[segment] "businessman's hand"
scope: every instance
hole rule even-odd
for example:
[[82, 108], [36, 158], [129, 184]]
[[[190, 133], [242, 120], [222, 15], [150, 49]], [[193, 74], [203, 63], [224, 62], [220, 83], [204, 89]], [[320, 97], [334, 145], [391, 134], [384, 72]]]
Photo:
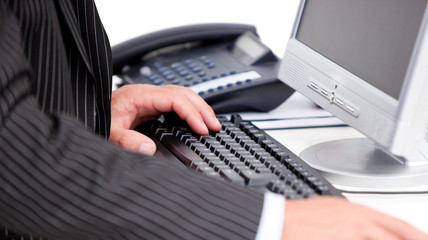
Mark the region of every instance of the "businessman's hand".
[[288, 200], [286, 204], [283, 239], [297, 240], [301, 239], [308, 240], [314, 239], [319, 240], [326, 239], [330, 240], [339, 239], [355, 240], [368, 239], [391, 240], [389, 239], [427, 240], [428, 236], [420, 232], [408, 224], [400, 220], [388, 216], [370, 209], [361, 205], [353, 204], [342, 199], [338, 199], [330, 197], [321, 197], [313, 199], [297, 201]]
[[149, 120], [155, 119], [164, 113], [175, 111], [180, 118], [186, 121], [195, 132], [202, 135], [208, 134], [209, 129], [215, 131], [219, 131], [222, 127], [216, 118], [213, 110], [201, 97], [188, 88], [177, 86], [158, 86], [137, 84], [139, 85], [130, 85], [124, 86], [116, 90], [112, 93], [111, 108], [111, 130], [110, 141], [128, 150], [135, 151], [148, 155], [153, 155], [156, 150], [155, 143], [149, 138], [133, 130], [137, 126]]

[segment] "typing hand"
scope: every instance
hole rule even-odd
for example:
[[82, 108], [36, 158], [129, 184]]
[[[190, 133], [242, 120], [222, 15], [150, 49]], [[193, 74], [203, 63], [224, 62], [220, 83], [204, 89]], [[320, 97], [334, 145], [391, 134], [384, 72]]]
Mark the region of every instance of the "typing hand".
[[155, 119], [164, 113], [175, 111], [180, 118], [186, 121], [195, 132], [201, 135], [208, 134], [208, 129], [215, 131], [219, 131], [222, 127], [216, 118], [213, 110], [201, 97], [188, 88], [177, 86], [158, 86], [137, 84], [139, 85], [130, 85], [124, 86], [116, 90], [112, 93], [111, 108], [111, 130], [110, 141], [128, 150], [135, 151], [148, 155], [153, 155], [156, 150], [155, 143], [149, 138], [138, 132], [133, 130], [137, 126], [149, 120]]
[[383, 240], [396, 239], [427, 240], [428, 236], [420, 232], [408, 224], [400, 220], [393, 218], [360, 205], [350, 203], [342, 199], [338, 199], [330, 197], [322, 197], [313, 199], [298, 201], [287, 200], [286, 205], [283, 239], [291, 239], [295, 240], [303, 239], [307, 240], [316, 239], [318, 240], [323, 239], [345, 239], [349, 240], [356, 239], [376, 239]]

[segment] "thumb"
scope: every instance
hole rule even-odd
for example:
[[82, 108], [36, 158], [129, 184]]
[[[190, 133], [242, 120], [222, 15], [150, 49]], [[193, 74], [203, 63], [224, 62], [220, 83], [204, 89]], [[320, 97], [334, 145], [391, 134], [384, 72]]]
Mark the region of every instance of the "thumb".
[[138, 152], [142, 154], [150, 156], [154, 154], [156, 150], [156, 146], [152, 139], [136, 131], [128, 129], [120, 129], [114, 128], [116, 129], [111, 129], [111, 136], [110, 141], [123, 148], [131, 151]]

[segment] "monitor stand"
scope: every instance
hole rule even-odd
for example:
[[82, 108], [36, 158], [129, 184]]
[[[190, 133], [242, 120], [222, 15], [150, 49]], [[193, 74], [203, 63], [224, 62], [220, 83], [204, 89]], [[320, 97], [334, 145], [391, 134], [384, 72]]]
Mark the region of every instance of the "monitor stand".
[[427, 191], [428, 187], [428, 164], [416, 166], [410, 166], [381, 150], [371, 140], [364, 138], [358, 138], [356, 139], [348, 139], [326, 142], [314, 145], [301, 152], [300, 157], [317, 170], [337, 188], [344, 191], [357, 192], [410, 192]]

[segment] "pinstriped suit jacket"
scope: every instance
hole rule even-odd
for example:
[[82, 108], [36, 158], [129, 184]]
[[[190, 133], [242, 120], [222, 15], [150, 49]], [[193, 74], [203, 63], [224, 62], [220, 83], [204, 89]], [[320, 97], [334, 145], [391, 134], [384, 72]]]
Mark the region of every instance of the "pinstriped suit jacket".
[[263, 193], [253, 192], [172, 167], [164, 161], [121, 150], [105, 142], [109, 132], [111, 62], [109, 43], [98, 16], [93, 1], [89, 0], [0, 0], [0, 225], [7, 229], [0, 233], [1, 239], [17, 237], [11, 231], [35, 238], [68, 239], [252, 239], [255, 235], [263, 204]]

